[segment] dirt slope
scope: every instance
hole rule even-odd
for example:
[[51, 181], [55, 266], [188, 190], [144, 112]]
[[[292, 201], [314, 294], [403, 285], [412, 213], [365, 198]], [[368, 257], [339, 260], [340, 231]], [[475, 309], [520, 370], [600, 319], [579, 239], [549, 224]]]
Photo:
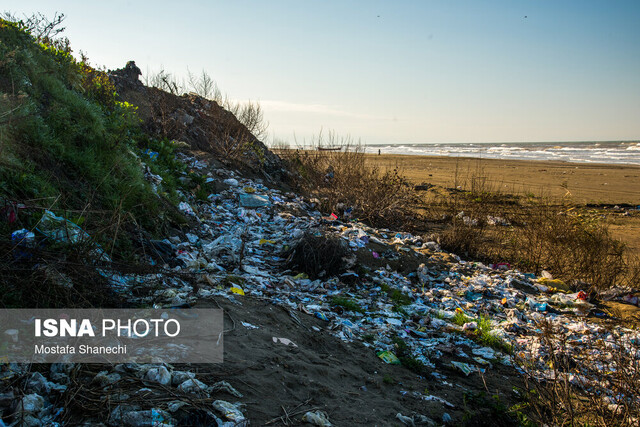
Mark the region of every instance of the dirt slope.
[[[489, 404], [492, 395], [498, 395], [503, 403], [515, 402], [512, 387], [520, 385], [520, 379], [515, 371], [502, 365], [496, 365], [484, 374], [484, 379], [476, 372], [467, 377], [452, 369], [448, 371], [446, 380], [422, 377], [403, 366], [386, 364], [376, 357], [375, 352], [360, 343], [346, 343], [331, 335], [325, 329], [328, 323], [295, 310], [299, 323], [281, 306], [247, 297], [239, 297], [238, 304], [222, 298], [215, 299], [225, 311], [225, 328], [234, 330], [225, 335], [225, 360], [223, 365], [202, 366], [202, 374], [209, 373], [221, 379], [227, 379], [245, 395], [242, 401], [247, 404], [246, 416], [256, 425], [308, 425], [301, 421], [303, 413], [316, 408], [326, 412], [333, 426], [365, 425], [370, 426], [403, 425], [395, 416], [399, 413], [406, 416], [419, 414], [429, 417], [440, 425], [446, 412], [450, 415], [454, 425], [511, 425], [497, 409]], [[424, 401], [412, 396], [412, 392], [436, 396], [454, 405], [453, 409], [439, 401]], [[444, 367], [457, 358], [452, 354], [437, 361], [438, 365]], [[273, 342], [273, 337], [290, 339], [297, 347]], [[258, 329], [248, 329], [241, 322], [257, 325]], [[197, 305], [208, 306], [207, 301]]]
[[229, 161], [248, 166], [253, 172], [262, 171], [272, 180], [276, 181], [285, 175], [280, 158], [274, 154], [260, 141], [231, 113], [216, 103], [192, 93], [179, 96], [154, 88], [144, 86], [139, 80], [140, 70], [132, 60], [124, 68], [111, 71], [109, 75], [116, 87], [120, 99], [136, 106], [144, 127], [151, 135], [186, 142], [192, 151], [202, 151], [214, 154], [219, 160], [230, 165]]

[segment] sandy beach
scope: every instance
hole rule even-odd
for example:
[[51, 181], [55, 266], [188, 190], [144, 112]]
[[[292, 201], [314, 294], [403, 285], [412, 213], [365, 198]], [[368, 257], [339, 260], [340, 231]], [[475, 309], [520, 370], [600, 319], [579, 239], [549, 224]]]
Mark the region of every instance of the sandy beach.
[[[548, 197], [556, 201], [579, 204], [640, 205], [640, 166], [628, 165], [571, 163], [567, 162], [487, 159], [383, 154], [379, 156], [372, 154], [367, 156], [367, 160], [383, 169], [399, 167], [402, 174], [415, 184], [428, 183], [449, 188], [459, 186], [468, 190], [473, 185], [483, 187], [488, 191], [522, 195], [531, 194]], [[610, 209], [601, 212], [611, 212], [606, 215], [610, 231], [614, 237], [626, 243], [630, 251], [636, 254], [640, 253], [640, 216], [636, 213], [628, 216]]]
[[531, 193], [554, 198], [564, 198], [573, 203], [627, 204], [640, 205], [640, 166], [630, 165], [597, 164], [548, 161], [508, 160], [405, 155], [372, 154], [367, 157], [372, 164], [385, 168], [399, 167], [402, 173], [411, 181], [417, 184], [425, 182], [446, 187], [460, 186], [469, 190], [475, 179], [475, 185], [484, 185], [488, 190], [516, 194], [524, 194]]

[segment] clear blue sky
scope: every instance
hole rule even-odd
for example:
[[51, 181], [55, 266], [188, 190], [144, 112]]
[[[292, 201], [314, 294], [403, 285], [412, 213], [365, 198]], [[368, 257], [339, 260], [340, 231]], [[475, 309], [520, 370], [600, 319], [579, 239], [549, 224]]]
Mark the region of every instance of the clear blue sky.
[[459, 1], [374, 1], [235, 0], [231, 1], [45, 1], [3, 0], [1, 9], [19, 14], [39, 11], [48, 14], [58, 11], [66, 14], [66, 33], [75, 52], [83, 50], [94, 64], [116, 69], [133, 59], [143, 71], [164, 69], [184, 77], [188, 68], [193, 71], [206, 70], [232, 99], [261, 101], [273, 136], [292, 141], [294, 132], [300, 140], [327, 128], [373, 143], [550, 141], [639, 139], [640, 131], [640, 1], [545, 0]]

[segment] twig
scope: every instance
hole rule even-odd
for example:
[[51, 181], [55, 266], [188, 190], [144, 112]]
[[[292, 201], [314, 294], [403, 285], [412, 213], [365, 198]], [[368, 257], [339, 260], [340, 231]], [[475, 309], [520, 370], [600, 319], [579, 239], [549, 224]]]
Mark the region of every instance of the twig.
[[215, 298], [211, 298], [211, 299], [216, 305], [219, 309], [223, 310], [223, 311], [229, 317], [232, 322], [233, 325], [231, 329], [225, 330], [222, 331], [221, 334], [225, 334], [234, 331], [236, 328], [236, 322], [227, 310], [224, 310], [222, 308], [219, 304]]
[[[287, 413], [285, 410], [285, 414], [289, 416], [290, 417], [298, 415], [304, 412], [314, 411], [320, 409], [319, 407], [313, 407], [309, 409], [294, 410], [309, 403], [312, 399], [308, 399], [307, 401], [301, 403], [297, 406], [295, 407], [293, 412]], [[279, 420], [283, 422], [284, 423], [283, 419], [284, 415], [282, 416], [276, 417], [266, 422], [264, 425], [269, 425], [274, 423], [278, 421]]]

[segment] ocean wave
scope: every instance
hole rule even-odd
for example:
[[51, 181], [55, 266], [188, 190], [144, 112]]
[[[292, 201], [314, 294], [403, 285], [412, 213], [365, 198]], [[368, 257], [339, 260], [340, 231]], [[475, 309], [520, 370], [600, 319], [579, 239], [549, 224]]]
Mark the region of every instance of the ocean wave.
[[552, 160], [597, 163], [640, 164], [640, 143], [612, 142], [584, 143], [500, 143], [496, 144], [464, 143], [402, 144], [386, 144], [367, 147], [367, 152], [375, 153], [379, 150], [384, 153], [393, 154], [441, 156], [460, 157], [469, 157], [493, 159]]

